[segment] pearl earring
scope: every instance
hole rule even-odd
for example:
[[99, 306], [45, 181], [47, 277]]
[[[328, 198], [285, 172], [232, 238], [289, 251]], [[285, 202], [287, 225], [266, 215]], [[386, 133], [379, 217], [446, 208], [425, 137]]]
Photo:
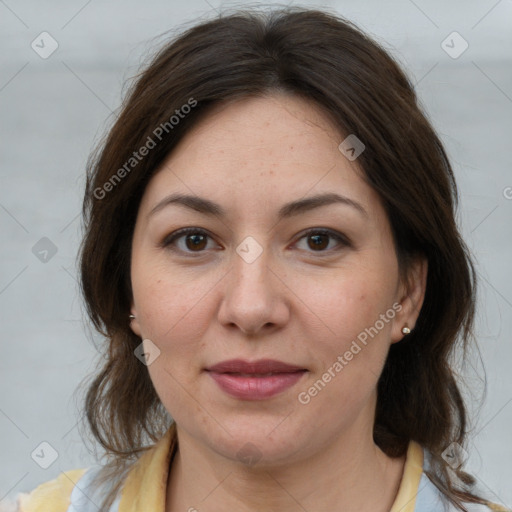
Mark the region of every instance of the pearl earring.
[[135, 319], [136, 318], [135, 315], [131, 314], [129, 316], [130, 319]]
[[404, 335], [406, 335], [410, 333], [412, 331], [406, 326], [404, 326], [401, 331]]

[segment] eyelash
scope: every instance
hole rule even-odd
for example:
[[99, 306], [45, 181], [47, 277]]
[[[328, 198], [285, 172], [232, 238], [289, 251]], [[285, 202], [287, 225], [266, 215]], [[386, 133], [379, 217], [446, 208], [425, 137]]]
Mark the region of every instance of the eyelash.
[[[174, 244], [175, 241], [190, 234], [195, 234], [204, 235], [211, 238], [208, 232], [200, 228], [188, 227], [177, 230], [166, 237], [161, 244], [162, 248], [167, 248], [173, 251], [184, 253], [193, 257], [201, 256], [206, 251], [185, 251], [170, 246]], [[345, 247], [351, 247], [352, 245], [348, 239], [342, 234], [327, 228], [314, 228], [308, 230], [303, 233], [298, 240], [299, 241], [313, 234], [320, 235], [327, 235], [337, 241], [339, 245], [339, 248], [316, 251], [307, 251], [309, 252], [316, 253], [321, 257], [327, 253], [329, 254], [333, 251], [338, 251]]]

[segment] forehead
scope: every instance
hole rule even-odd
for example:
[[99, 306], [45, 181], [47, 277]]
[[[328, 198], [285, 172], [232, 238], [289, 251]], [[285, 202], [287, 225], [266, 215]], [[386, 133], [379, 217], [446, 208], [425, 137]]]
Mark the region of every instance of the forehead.
[[171, 191], [205, 196], [221, 204], [228, 203], [241, 208], [261, 208], [275, 203], [276, 205], [311, 194], [323, 192], [338, 192], [356, 199], [368, 207], [379, 207], [379, 197], [365, 182], [356, 161], [349, 161], [337, 148], [345, 137], [313, 102], [296, 97], [277, 94], [269, 96], [243, 99], [216, 106], [188, 132], [156, 172], [146, 189], [141, 208], [147, 210]]

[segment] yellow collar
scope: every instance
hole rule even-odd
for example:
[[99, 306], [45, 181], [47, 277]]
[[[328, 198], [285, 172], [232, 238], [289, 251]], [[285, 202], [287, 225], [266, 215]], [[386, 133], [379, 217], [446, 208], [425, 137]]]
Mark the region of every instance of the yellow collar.
[[174, 422], [164, 436], [138, 460], [130, 471], [122, 490], [118, 512], [135, 512], [142, 511], [165, 512], [166, 492], [169, 466], [177, 445], [176, 440], [176, 426]]
[[[138, 512], [144, 510], [150, 510], [154, 512], [165, 512], [166, 492], [169, 466], [177, 447], [176, 438], [176, 426], [174, 422], [164, 436], [151, 448], [141, 456], [129, 473], [122, 491], [118, 512]], [[414, 512], [419, 485], [423, 469], [423, 448], [414, 441], [410, 441], [407, 452], [403, 475], [395, 501], [390, 512]]]
[[399, 488], [398, 492], [390, 512], [414, 512], [416, 507], [416, 497], [418, 493], [420, 481], [423, 471], [423, 460], [424, 456], [423, 449], [416, 441], [410, 441], [408, 446], [402, 479]]

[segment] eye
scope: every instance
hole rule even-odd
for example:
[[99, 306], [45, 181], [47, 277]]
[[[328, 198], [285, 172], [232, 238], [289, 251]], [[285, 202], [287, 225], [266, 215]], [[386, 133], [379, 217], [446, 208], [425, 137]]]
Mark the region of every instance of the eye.
[[[313, 251], [309, 252], [331, 252], [331, 250], [340, 250], [340, 249], [351, 245], [347, 238], [340, 233], [324, 228], [320, 229], [317, 228], [306, 231], [298, 241], [306, 239], [307, 246]], [[337, 242], [337, 246], [328, 248], [331, 240], [335, 240]]]
[[[208, 232], [200, 228], [189, 227], [180, 229], [172, 233], [165, 238], [161, 245], [166, 248], [188, 254], [195, 253], [199, 254], [208, 249], [208, 239], [212, 239]], [[324, 228], [316, 228], [306, 231], [299, 239], [299, 241], [306, 239], [310, 252], [325, 253], [329, 253], [334, 250], [340, 250], [341, 248], [351, 246], [347, 238], [342, 234], [332, 230]], [[335, 247], [329, 247], [331, 240], [336, 241]]]
[[[172, 233], [163, 240], [162, 245], [164, 247], [180, 251], [184, 253], [202, 253], [207, 247], [210, 236], [207, 232], [199, 228], [190, 227], [188, 228], [184, 228]], [[182, 242], [181, 244], [175, 242]]]

